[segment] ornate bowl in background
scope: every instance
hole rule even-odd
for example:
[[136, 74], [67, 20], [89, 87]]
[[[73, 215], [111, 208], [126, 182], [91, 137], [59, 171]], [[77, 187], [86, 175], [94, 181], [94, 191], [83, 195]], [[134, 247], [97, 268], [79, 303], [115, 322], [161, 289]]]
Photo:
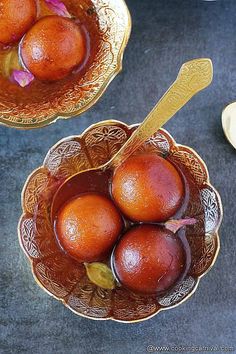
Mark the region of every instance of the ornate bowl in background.
[[129, 12], [124, 0], [82, 0], [78, 11], [80, 11], [91, 28], [91, 55], [86, 65], [79, 73], [71, 75], [65, 79], [50, 83], [44, 83], [37, 80], [31, 83], [29, 87], [25, 88], [18, 87], [8, 79], [0, 76], [0, 123], [11, 127], [24, 129], [37, 128], [50, 124], [60, 118], [66, 119], [81, 114], [92, 106], [101, 97], [108, 85], [117, 74], [121, 71], [123, 54], [129, 38], [131, 29], [131, 20]]
[[161, 129], [142, 146], [141, 150], [155, 152], [170, 159], [176, 164], [188, 175], [189, 201], [184, 216], [197, 218], [197, 224], [186, 227], [186, 236], [191, 249], [191, 266], [187, 276], [164, 296], [160, 297], [137, 295], [121, 287], [111, 290], [102, 289], [90, 282], [86, 275], [85, 267], [67, 256], [58, 246], [54, 234], [53, 226], [50, 219], [51, 204], [54, 195], [58, 188], [66, 179], [80, 171], [101, 165], [108, 161], [121, 147], [138, 125], [129, 126], [117, 121], [105, 121], [91, 126], [80, 136], [71, 136], [60, 141], [50, 149], [42, 166], [35, 170], [28, 178], [22, 193], [22, 200], [23, 214], [20, 220], [18, 229], [20, 244], [30, 261], [33, 274], [38, 284], [48, 293], [61, 301], [74, 312], [79, 315], [94, 319], [110, 319], [123, 322], [134, 322], [148, 319], [163, 310], [169, 309], [180, 304], [191, 296], [197, 288], [200, 279], [214, 264], [220, 247], [219, 242], [218, 229], [222, 219], [222, 209], [220, 196], [210, 183], [207, 169], [204, 163], [194, 150], [188, 147], [177, 144], [166, 130]]

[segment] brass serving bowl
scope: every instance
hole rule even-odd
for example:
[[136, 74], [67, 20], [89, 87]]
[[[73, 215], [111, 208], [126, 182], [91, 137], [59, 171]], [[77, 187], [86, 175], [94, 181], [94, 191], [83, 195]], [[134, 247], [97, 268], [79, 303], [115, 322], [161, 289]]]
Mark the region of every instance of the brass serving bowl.
[[79, 9], [92, 31], [91, 46], [91, 56], [87, 63], [80, 73], [71, 75], [67, 78], [51, 83], [44, 83], [37, 80], [33, 81], [27, 88], [22, 88], [12, 83], [6, 78], [0, 77], [0, 123], [12, 127], [22, 129], [29, 129], [42, 127], [54, 122], [60, 118], [66, 119], [74, 116], [79, 115], [94, 105], [104, 92], [108, 85], [121, 70], [123, 54], [129, 38], [131, 29], [131, 20], [129, 12], [124, 0], [82, 0]]
[[222, 218], [222, 209], [220, 196], [210, 183], [207, 168], [202, 160], [195, 151], [188, 147], [177, 144], [166, 130], [161, 129], [142, 146], [141, 150], [155, 152], [170, 159], [188, 174], [189, 193], [190, 197], [184, 216], [197, 218], [197, 224], [186, 227], [186, 234], [191, 250], [192, 263], [187, 276], [163, 297], [148, 297], [135, 294], [121, 287], [113, 290], [104, 290], [91, 283], [87, 277], [84, 265], [79, 264], [70, 258], [58, 247], [50, 219], [51, 203], [56, 191], [65, 180], [80, 171], [103, 164], [109, 160], [121, 147], [132, 133], [137, 125], [128, 126], [122, 122], [114, 121], [104, 121], [89, 127], [82, 135], [68, 137], [60, 141], [49, 150], [42, 166], [35, 170], [28, 178], [22, 192], [22, 202], [23, 214], [20, 220], [18, 229], [20, 244], [30, 261], [33, 274], [37, 283], [48, 293], [62, 302], [76, 314], [93, 319], [110, 319], [123, 322], [135, 322], [147, 319], [164, 310], [172, 308], [180, 304], [190, 297], [197, 288], [200, 278], [207, 273], [214, 263], [218, 254], [220, 245], [218, 231]]

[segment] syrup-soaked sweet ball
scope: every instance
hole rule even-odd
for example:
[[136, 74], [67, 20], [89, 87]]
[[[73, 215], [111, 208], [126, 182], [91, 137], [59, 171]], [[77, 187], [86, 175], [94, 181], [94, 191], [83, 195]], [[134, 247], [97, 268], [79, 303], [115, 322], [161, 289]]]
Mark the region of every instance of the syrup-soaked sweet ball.
[[0, 0], [0, 43], [7, 45], [15, 42], [21, 39], [26, 32], [33, 24], [36, 18], [37, 14], [37, 6], [35, 0]]
[[22, 61], [26, 68], [37, 78], [41, 80], [46, 80], [50, 81], [57, 80], [64, 78], [83, 62], [86, 54], [86, 42], [83, 33], [78, 25], [74, 23], [71, 19], [65, 18], [58, 16], [48, 16], [39, 20], [26, 34], [21, 44], [20, 53]]
[[56, 233], [60, 244], [65, 251], [72, 257], [81, 262], [90, 262], [102, 260], [112, 248], [118, 238], [123, 226], [123, 222], [119, 213], [111, 200], [102, 195], [93, 193], [89, 193], [81, 195], [70, 200], [60, 209], [56, 222]]
[[173, 286], [181, 277], [185, 271], [186, 263], [186, 253], [183, 245], [180, 239], [170, 231], [162, 227], [155, 225], [142, 225], [133, 228], [122, 237], [115, 249], [112, 259], [113, 270], [120, 283], [132, 291], [145, 294], [152, 294], [164, 292]]
[[159, 222], [167, 220], [176, 213], [182, 202], [184, 194], [184, 185], [180, 174], [172, 164], [163, 158], [153, 153], [149, 154], [146, 153], [141, 155], [131, 157], [115, 170], [112, 183], [112, 192], [114, 199], [118, 206], [125, 215], [132, 220], [136, 221], [151, 222]]

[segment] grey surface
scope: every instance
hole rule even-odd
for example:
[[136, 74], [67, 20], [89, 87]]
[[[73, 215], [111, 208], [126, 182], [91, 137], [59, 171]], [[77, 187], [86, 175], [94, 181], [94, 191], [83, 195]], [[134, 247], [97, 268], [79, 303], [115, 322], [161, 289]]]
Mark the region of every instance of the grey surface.
[[[200, 0], [128, 0], [133, 19], [133, 33], [124, 60], [124, 71], [111, 85], [99, 103], [82, 117], [60, 122], [43, 129], [32, 131], [21, 131], [0, 127], [0, 223], [1, 227], [0, 258], [1, 299], [0, 304], [0, 353], [67, 353], [71, 354], [96, 353], [145, 353], [148, 345], [162, 346], [167, 345], [227, 345], [236, 346], [236, 234], [235, 230], [236, 216], [236, 152], [225, 140], [221, 127], [221, 111], [225, 105], [236, 99], [236, 0], [220, 0], [216, 2], [204, 2]], [[81, 132], [92, 123], [105, 119], [118, 119], [129, 123], [140, 122], [163, 92], [175, 78], [180, 66], [184, 61], [201, 56], [209, 57], [213, 60], [215, 72], [214, 82], [210, 88], [196, 97], [166, 126], [180, 143], [192, 146], [208, 164], [211, 180], [222, 196], [225, 216], [221, 231], [222, 248], [215, 267], [201, 282], [198, 290], [192, 298], [180, 307], [162, 313], [146, 322], [130, 325], [111, 322], [97, 322], [78, 317], [45, 293], [37, 286], [32, 277], [29, 265], [18, 244], [16, 228], [21, 211], [20, 200], [20, 192], [27, 175], [40, 164], [49, 148], [63, 137]]]

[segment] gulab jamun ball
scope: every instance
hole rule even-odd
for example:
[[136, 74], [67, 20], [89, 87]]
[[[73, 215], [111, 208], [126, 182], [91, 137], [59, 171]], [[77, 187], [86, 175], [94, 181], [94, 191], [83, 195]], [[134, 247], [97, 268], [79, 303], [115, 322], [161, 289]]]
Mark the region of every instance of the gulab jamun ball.
[[5, 45], [13, 43], [17, 41], [22, 38], [22, 37], [33, 24], [36, 19], [37, 13], [37, 6], [35, 0], [0, 0], [0, 43]]
[[153, 153], [146, 154], [134, 156], [128, 159], [115, 170], [112, 183], [112, 192], [114, 200], [122, 212], [130, 219], [134, 221], [147, 222], [160, 222], [165, 221], [174, 215], [179, 208], [183, 200], [184, 194], [184, 183], [179, 173], [173, 165], [165, 159]]
[[104, 258], [113, 247], [119, 236], [123, 226], [122, 218], [111, 200], [102, 195], [94, 193], [90, 193], [88, 194], [83, 194], [68, 201], [59, 211], [55, 225], [57, 238], [63, 249], [72, 257], [81, 262], [91, 262], [103, 260]]
[[164, 292], [175, 285], [185, 271], [186, 263], [186, 253], [181, 240], [174, 234], [170, 231], [160, 226], [154, 225], [141, 225], [130, 229], [121, 239], [115, 248], [112, 260], [112, 265], [115, 275], [123, 286], [132, 291], [145, 294], [159, 294]]
[[20, 54], [23, 65], [38, 79], [52, 81], [61, 79], [65, 77], [81, 64], [85, 58], [86, 54], [86, 41], [81, 28], [70, 19], [59, 16], [47, 16], [40, 19], [27, 33], [23, 39], [20, 48]]

